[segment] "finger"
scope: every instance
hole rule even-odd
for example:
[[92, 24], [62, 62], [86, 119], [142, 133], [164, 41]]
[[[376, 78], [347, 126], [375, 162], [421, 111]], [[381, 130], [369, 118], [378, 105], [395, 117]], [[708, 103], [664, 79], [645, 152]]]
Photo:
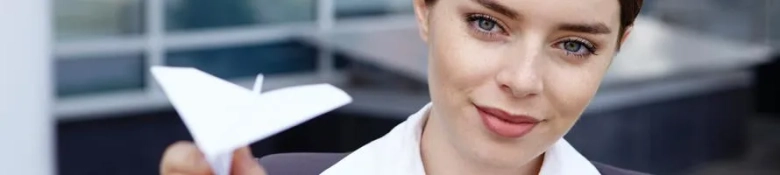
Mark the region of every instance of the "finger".
[[212, 174], [212, 171], [204, 156], [193, 142], [184, 141], [180, 141], [173, 144], [167, 148], [161, 161], [160, 170], [161, 174], [166, 175], [178, 174], [199, 175], [205, 175]]
[[233, 175], [266, 175], [266, 173], [262, 166], [257, 162], [252, 154], [250, 149], [246, 146], [235, 151], [233, 157], [233, 161], [231, 169]]

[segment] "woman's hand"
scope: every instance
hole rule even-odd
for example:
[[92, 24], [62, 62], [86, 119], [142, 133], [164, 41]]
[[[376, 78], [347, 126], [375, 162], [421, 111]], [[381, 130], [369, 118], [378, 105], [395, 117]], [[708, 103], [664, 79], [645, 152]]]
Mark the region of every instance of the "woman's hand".
[[[160, 167], [160, 175], [209, 175], [213, 174], [212, 170], [204, 156], [192, 142], [180, 141], [173, 144], [167, 148], [163, 156]], [[233, 157], [231, 171], [231, 175], [266, 175], [266, 172], [254, 158], [251, 153], [250, 149], [246, 146], [235, 151]]]

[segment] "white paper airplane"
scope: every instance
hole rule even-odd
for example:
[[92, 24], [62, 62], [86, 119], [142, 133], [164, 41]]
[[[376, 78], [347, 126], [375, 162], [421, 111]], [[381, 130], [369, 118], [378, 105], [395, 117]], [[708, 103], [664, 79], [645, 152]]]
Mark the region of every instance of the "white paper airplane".
[[230, 171], [232, 152], [236, 149], [268, 137], [351, 102], [351, 97], [343, 91], [331, 85], [326, 84], [308, 85], [284, 88], [260, 94], [263, 76], [259, 74], [253, 91], [210, 75], [194, 68], [184, 68], [156, 66], [151, 68], [152, 73], [185, 124], [194, 139], [196, 144], [203, 153], [216, 175], [228, 175]]

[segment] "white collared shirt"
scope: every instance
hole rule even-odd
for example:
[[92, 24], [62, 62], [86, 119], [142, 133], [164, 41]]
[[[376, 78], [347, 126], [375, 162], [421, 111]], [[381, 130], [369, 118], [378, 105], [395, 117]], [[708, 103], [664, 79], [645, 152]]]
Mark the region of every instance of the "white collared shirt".
[[[426, 114], [432, 105], [429, 103], [419, 111], [411, 116], [405, 121], [394, 128], [388, 133], [379, 139], [375, 140], [353, 152], [325, 171], [320, 175], [425, 175], [419, 145], [423, 127], [426, 120]], [[592, 163], [585, 158], [566, 141], [562, 138], [545, 151], [544, 157], [544, 161], [540, 171], [540, 175], [601, 175]]]

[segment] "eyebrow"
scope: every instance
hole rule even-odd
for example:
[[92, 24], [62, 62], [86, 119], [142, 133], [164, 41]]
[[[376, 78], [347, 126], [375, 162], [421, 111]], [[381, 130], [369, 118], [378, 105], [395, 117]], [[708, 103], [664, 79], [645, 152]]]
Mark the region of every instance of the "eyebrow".
[[606, 25], [602, 23], [584, 24], [580, 24], [566, 23], [568, 24], [563, 24], [559, 25], [558, 29], [561, 30], [575, 32], [583, 33], [598, 34], [607, 34], [611, 33], [611, 31]]
[[489, 9], [506, 16], [513, 19], [517, 19], [522, 16], [517, 12], [511, 9], [506, 6], [500, 4], [494, 0], [472, 0], [475, 2], [483, 6], [484, 7]]

